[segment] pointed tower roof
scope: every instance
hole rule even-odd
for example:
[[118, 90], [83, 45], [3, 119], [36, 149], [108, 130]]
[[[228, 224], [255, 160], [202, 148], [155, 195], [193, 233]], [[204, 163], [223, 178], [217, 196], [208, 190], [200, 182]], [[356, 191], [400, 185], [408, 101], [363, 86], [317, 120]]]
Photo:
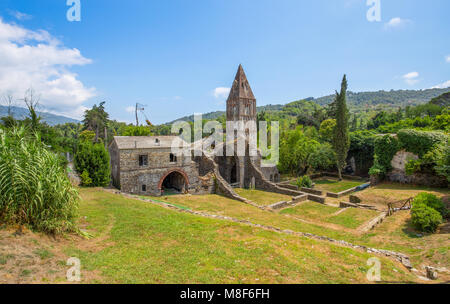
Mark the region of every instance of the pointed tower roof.
[[229, 100], [233, 100], [241, 98], [250, 99], [255, 99], [251, 88], [244, 71], [241, 64], [240, 64], [237, 71], [234, 82], [233, 82], [228, 99]]

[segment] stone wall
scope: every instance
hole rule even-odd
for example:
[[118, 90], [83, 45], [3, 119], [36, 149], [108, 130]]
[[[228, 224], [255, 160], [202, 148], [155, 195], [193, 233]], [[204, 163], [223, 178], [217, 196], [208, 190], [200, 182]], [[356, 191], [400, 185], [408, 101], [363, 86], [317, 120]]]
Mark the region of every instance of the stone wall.
[[412, 175], [407, 175], [405, 171], [405, 166], [409, 160], [416, 160], [420, 157], [412, 153], [401, 150], [403, 151], [398, 151], [391, 161], [392, 170], [386, 174], [386, 179], [389, 181], [407, 184], [412, 184], [425, 186], [445, 188], [448, 187], [448, 182], [445, 177], [437, 176], [433, 174], [420, 173], [416, 173]]
[[[175, 171], [178, 172], [186, 178], [187, 187], [186, 191], [195, 192], [198, 187], [199, 179], [198, 168], [195, 162], [191, 161], [191, 157], [185, 157], [181, 156], [177, 158], [175, 162], [170, 162], [171, 148], [154, 149], [140, 149], [120, 150], [118, 154], [120, 160], [117, 164], [117, 153], [114, 149], [110, 149], [113, 153], [111, 160], [113, 171], [116, 165], [119, 169], [119, 182], [120, 188], [123, 192], [145, 195], [160, 195], [161, 193], [159, 185], [164, 177], [168, 174]], [[148, 159], [148, 164], [144, 166], [139, 165], [139, 155], [147, 155]], [[117, 173], [113, 173], [113, 179], [117, 179]], [[143, 191], [142, 186], [145, 185], [146, 191]]]
[[272, 182], [278, 183], [280, 180], [280, 175], [278, 169], [276, 165], [261, 165], [261, 167], [260, 168], [266, 179]]

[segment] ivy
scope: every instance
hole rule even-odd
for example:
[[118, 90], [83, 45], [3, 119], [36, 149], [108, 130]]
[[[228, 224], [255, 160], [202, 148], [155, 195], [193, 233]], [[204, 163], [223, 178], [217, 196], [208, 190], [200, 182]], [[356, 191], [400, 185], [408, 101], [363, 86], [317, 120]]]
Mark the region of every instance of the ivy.
[[398, 139], [393, 136], [389, 135], [384, 135], [386, 136], [376, 138], [375, 141], [374, 153], [375, 153], [374, 161], [374, 165], [371, 170], [372, 173], [378, 172], [378, 175], [387, 173], [391, 168], [391, 163], [392, 159], [399, 149], [400, 145]]
[[400, 148], [404, 149], [409, 152], [419, 155], [419, 157], [423, 157], [426, 153], [430, 151], [437, 145], [445, 141], [446, 139], [446, 134], [439, 132], [430, 132], [407, 129], [405, 130], [400, 130], [398, 133], [398, 137], [401, 144]]

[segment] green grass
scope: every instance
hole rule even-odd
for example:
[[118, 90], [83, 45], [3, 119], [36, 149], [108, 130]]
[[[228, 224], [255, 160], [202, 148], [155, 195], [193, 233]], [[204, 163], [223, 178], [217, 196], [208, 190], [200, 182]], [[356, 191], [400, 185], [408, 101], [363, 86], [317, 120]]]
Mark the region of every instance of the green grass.
[[379, 213], [375, 211], [362, 209], [352, 208], [347, 208], [346, 210], [339, 214], [335, 216], [328, 218], [327, 221], [328, 222], [340, 225], [345, 227], [354, 229], [359, 227], [365, 222], [377, 216]]
[[308, 219], [317, 220], [324, 220], [334, 213], [342, 209], [336, 207], [324, 205], [314, 202], [309, 202], [309, 201], [292, 208], [288, 208], [281, 211], [280, 210], [280, 214], [297, 215]]
[[319, 221], [336, 224], [348, 228], [355, 229], [367, 221], [377, 216], [378, 212], [369, 210], [349, 208], [336, 215], [332, 215], [341, 210], [341, 208], [325, 205], [314, 202], [305, 202], [295, 207], [282, 210], [279, 214], [284, 214], [293, 215], [310, 220]]
[[338, 193], [355, 187], [364, 184], [363, 182], [359, 181], [347, 180], [345, 179], [341, 181], [336, 180], [338, 179], [327, 178], [323, 178], [319, 179], [313, 180], [316, 185], [315, 188], [319, 190], [321, 190], [329, 192]]
[[[373, 255], [323, 242], [281, 234], [227, 221], [205, 218], [175, 211], [151, 204], [94, 189], [80, 189], [83, 200], [80, 205], [80, 214], [82, 218], [86, 216], [89, 224], [87, 229], [95, 238], [84, 241], [91, 244], [98, 243], [95, 250], [88, 250], [78, 242], [74, 242], [65, 252], [70, 256], [75, 256], [81, 259], [82, 271], [97, 271], [100, 276], [97, 282], [106, 283], [366, 283], [367, 259]], [[414, 276], [401, 269], [396, 273], [393, 268], [399, 269], [399, 265], [386, 258], [382, 258], [382, 279], [389, 281], [406, 281], [415, 280]], [[186, 197], [169, 197], [169, 201], [180, 200], [187, 206], [186, 199], [194, 200], [201, 197], [186, 196]], [[197, 205], [202, 205], [206, 201], [212, 201], [220, 196], [207, 196]], [[253, 207], [252, 211], [260, 211]]]
[[276, 193], [263, 191], [259, 190], [254, 190], [238, 188], [234, 189], [237, 194], [252, 201], [257, 204], [261, 206], [267, 206], [278, 202], [285, 201], [291, 201], [292, 197], [290, 196]]
[[37, 255], [42, 259], [46, 259], [50, 258], [54, 256], [55, 255], [46, 249], [42, 248], [38, 249], [36, 249], [33, 253]]

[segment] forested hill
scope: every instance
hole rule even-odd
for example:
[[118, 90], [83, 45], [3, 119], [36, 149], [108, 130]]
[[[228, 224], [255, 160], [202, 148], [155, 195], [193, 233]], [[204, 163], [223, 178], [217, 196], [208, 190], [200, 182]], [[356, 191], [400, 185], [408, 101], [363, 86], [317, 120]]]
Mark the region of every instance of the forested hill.
[[[46, 112], [38, 112], [42, 119], [41, 121], [46, 123], [51, 126], [68, 123], [78, 123], [79, 121], [74, 119], [63, 116], [53, 114]], [[18, 107], [13, 106], [11, 109], [12, 116], [16, 119], [21, 120], [29, 116], [29, 112], [26, 108]], [[8, 115], [8, 107], [0, 105], [0, 118]]]
[[[446, 92], [450, 92], [450, 88], [444, 89], [411, 90], [394, 90], [388, 91], [366, 92], [355, 93], [348, 90], [347, 97], [348, 105], [356, 107], [370, 105], [374, 106], [379, 104], [390, 105], [397, 107], [404, 107], [408, 105], [416, 105], [425, 103], [438, 96]], [[330, 95], [319, 98], [313, 100], [320, 105], [327, 105], [334, 101], [334, 95]]]
[[[412, 106], [426, 103], [435, 98], [445, 93], [450, 92], [450, 88], [444, 89], [410, 90], [399, 90], [368, 92], [362, 92], [356, 93], [349, 91], [347, 96], [347, 100], [349, 107], [353, 112], [357, 112], [372, 109], [397, 109], [400, 107]], [[334, 99], [334, 95], [323, 96], [325, 97], [315, 98], [311, 97], [296, 101], [283, 105], [282, 104], [261, 106], [257, 108], [259, 112], [263, 111], [275, 113], [280, 111], [285, 112], [292, 112], [293, 115], [298, 114], [303, 111], [309, 111], [317, 105], [324, 106], [330, 104]], [[217, 111], [203, 114], [203, 119], [209, 120], [216, 119], [221, 116], [225, 115], [225, 111]], [[450, 94], [446, 94], [446, 99], [435, 100], [436, 103], [449, 103]], [[193, 121], [193, 115], [175, 120], [169, 123], [182, 120], [185, 121]]]

